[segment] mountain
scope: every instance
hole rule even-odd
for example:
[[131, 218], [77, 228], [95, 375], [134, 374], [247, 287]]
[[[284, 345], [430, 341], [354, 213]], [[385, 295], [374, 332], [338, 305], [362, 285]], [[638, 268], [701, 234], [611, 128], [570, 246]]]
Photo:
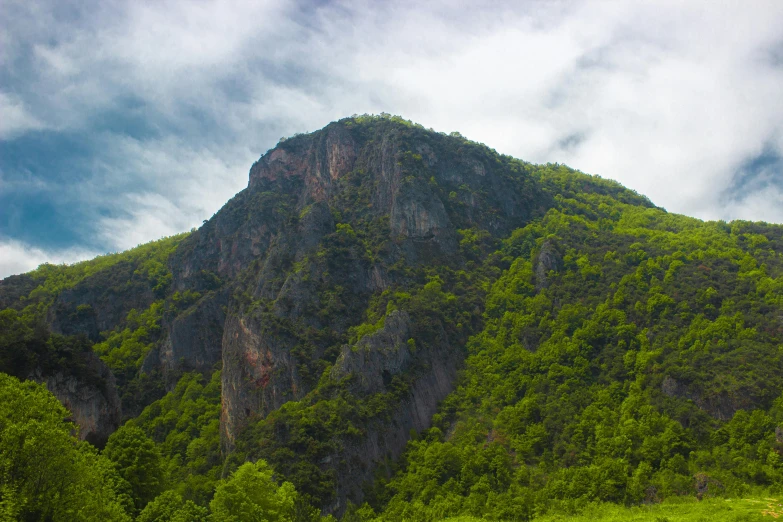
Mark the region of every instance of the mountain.
[[[71, 266], [48, 266], [0, 281], [0, 372], [42, 383], [70, 410], [80, 438], [102, 448], [129, 485], [129, 514], [147, 513], [175, 497], [197, 512], [236, 475], [251, 473], [243, 462], [259, 462], [256, 472], [296, 492], [292, 518], [315, 517], [311, 508], [351, 520], [431, 520], [463, 515], [518, 521], [552, 510], [573, 511], [594, 500], [636, 505], [683, 495], [730, 495], [782, 484], [783, 309], [783, 226], [746, 222], [707, 222], [668, 213], [622, 185], [557, 165], [534, 165], [503, 155], [454, 133], [447, 135], [386, 115], [345, 118], [313, 133], [282, 140], [250, 168], [248, 185], [198, 230]], [[137, 444], [151, 452], [158, 480], [136, 483], [119, 450]]]

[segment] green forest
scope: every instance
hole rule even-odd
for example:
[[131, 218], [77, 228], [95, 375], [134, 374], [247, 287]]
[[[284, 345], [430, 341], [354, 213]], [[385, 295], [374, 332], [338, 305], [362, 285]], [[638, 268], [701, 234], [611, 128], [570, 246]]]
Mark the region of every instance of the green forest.
[[[312, 389], [263, 417], [253, 417], [229, 449], [221, 439], [221, 364], [206, 372], [186, 371], [166, 378], [144, 367], [146, 356], [163, 342], [165, 325], [217, 291], [222, 281], [196, 289], [173, 288], [172, 261], [195, 231], [73, 265], [42, 265], [11, 289], [0, 292], [0, 444], [0, 521], [261, 521], [328, 520], [359, 521], [768, 520], [782, 516], [783, 472], [783, 226], [742, 221], [708, 222], [667, 212], [619, 184], [556, 164], [534, 165], [502, 155], [457, 135], [436, 137], [451, 146], [475, 151], [546, 204], [523, 225], [501, 237], [475, 226], [458, 229], [459, 263], [414, 264], [399, 260], [390, 270], [400, 281], [364, 300], [351, 300], [345, 288], [318, 282], [322, 308], [313, 312], [331, 325], [336, 317], [356, 317], [349, 325], [318, 331], [280, 320], [277, 328], [297, 336], [293, 352], [309, 355], [327, 346], [322, 355], [298, 369]], [[463, 358], [454, 389], [439, 405], [428, 429], [412, 432], [402, 455], [379, 466], [358, 504], [351, 503], [336, 517], [323, 508], [334, 501], [338, 478], [325, 462], [392, 416], [398, 404], [412, 393], [416, 369], [387, 378], [381, 391], [359, 392], [361, 376], [334, 373], [340, 346], [358, 347], [400, 312], [414, 318], [406, 350], [424, 354], [445, 337]], [[337, 224], [314, 255], [290, 265], [290, 273], [327, 272], [334, 278], [356, 257], [369, 265], [383, 258], [391, 242], [387, 219], [371, 216], [366, 173], [356, 168], [331, 206]], [[109, 384], [85, 361], [91, 351], [112, 371], [125, 414], [120, 428], [99, 444], [82, 441], [68, 410], [33, 376], [62, 372], [101, 388]], [[94, 334], [52, 332], [48, 322], [57, 296], [98, 275], [100, 284], [124, 291], [136, 284], [151, 296], [148, 308], [130, 310], [114, 328]], [[420, 184], [443, 199], [447, 213], [464, 213], [473, 188], [440, 183], [414, 150], [398, 159], [413, 185]], [[281, 303], [251, 295], [239, 277], [229, 309], [268, 318]], [[428, 132], [399, 118], [350, 119], [345, 126], [392, 126], [411, 140]], [[85, 310], [74, 309], [69, 319], [77, 324]], [[282, 208], [302, 221], [306, 212]], [[5, 292], [22, 297], [2, 301]]]

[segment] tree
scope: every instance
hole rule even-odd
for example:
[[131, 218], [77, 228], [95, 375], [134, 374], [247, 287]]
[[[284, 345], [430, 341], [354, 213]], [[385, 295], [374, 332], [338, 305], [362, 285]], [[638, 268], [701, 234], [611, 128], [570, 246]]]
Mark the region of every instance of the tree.
[[217, 486], [214, 497], [210, 504], [213, 522], [235, 522], [288, 521], [293, 519], [294, 508], [297, 494], [292, 483], [286, 482], [278, 486], [272, 469], [263, 459], [253, 463], [246, 463], [239, 467], [229, 478], [222, 481]]
[[208, 513], [207, 509], [197, 505], [191, 501], [183, 501], [182, 497], [172, 489], [163, 493], [155, 499], [146, 505], [136, 520], [138, 522], [206, 522]]
[[130, 486], [136, 510], [141, 511], [146, 505], [163, 491], [164, 481], [164, 472], [159, 451], [155, 444], [140, 428], [126, 424], [110, 436], [104, 451], [104, 455], [115, 464], [120, 475]]
[[31, 381], [23, 382], [5, 374], [0, 374], [0, 520], [47, 521], [128, 521], [122, 494], [122, 479], [113, 471], [113, 466], [90, 445], [79, 441], [72, 434], [76, 427], [66, 420], [70, 414], [44, 386]]

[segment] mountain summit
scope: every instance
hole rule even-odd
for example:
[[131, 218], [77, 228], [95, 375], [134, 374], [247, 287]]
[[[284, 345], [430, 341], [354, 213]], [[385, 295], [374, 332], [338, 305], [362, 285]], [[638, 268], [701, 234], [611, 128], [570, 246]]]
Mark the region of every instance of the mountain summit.
[[[110, 457], [124, 432], [139, 431], [167, 463], [168, 483], [185, 499], [206, 506], [215, 484], [247, 461], [264, 461], [297, 490], [298, 505], [348, 517], [427, 520], [466, 514], [515, 521], [572, 501], [653, 502], [675, 495], [711, 495], [781, 482], [783, 361], [781, 315], [783, 228], [758, 222], [709, 223], [668, 213], [622, 185], [556, 165], [537, 166], [503, 155], [458, 135], [437, 133], [397, 117], [361, 116], [340, 120], [316, 132], [283, 140], [251, 166], [248, 186], [196, 231], [71, 266], [42, 265], [37, 271], [0, 281], [1, 372], [43, 383], [72, 413], [81, 437], [106, 448]], [[134, 496], [139, 510], [150, 500]]]

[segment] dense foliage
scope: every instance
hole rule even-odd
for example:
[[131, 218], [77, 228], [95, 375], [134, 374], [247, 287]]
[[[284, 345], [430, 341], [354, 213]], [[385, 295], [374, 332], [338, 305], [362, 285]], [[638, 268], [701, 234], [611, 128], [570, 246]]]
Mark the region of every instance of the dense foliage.
[[71, 434], [75, 426], [67, 420], [69, 413], [43, 386], [31, 381], [22, 382], [5, 374], [0, 374], [0, 521], [119, 521], [130, 520], [126, 512], [129, 502], [126, 485], [108, 460], [86, 442], [79, 443]]
[[[134, 518], [141, 521], [217, 522], [260, 521], [286, 521], [317, 516], [311, 509], [300, 504], [294, 487], [288, 482], [279, 483], [270, 467], [263, 461], [245, 464], [226, 478], [212, 482], [213, 493], [208, 509], [182, 497], [175, 489], [165, 490], [167, 485], [177, 483], [179, 477], [167, 473], [160, 447], [139, 428], [131, 424], [125, 425], [111, 436], [101, 455], [86, 442], [79, 442], [72, 434], [74, 425], [67, 421], [68, 411], [40, 384], [0, 374], [0, 521], [128, 521]], [[166, 408], [177, 402], [185, 412], [197, 406], [180, 396], [171, 396], [158, 407]], [[181, 387], [190, 391], [191, 399], [202, 391], [195, 379], [188, 376]]]
[[[385, 484], [388, 497], [382, 519], [431, 520], [462, 514], [498, 519], [524, 519], [559, 506], [569, 510], [594, 500], [622, 503], [655, 502], [674, 495], [743, 494], [751, 485], [779, 487], [782, 480], [780, 425], [783, 383], [780, 323], [776, 315], [781, 300], [783, 229], [754, 223], [706, 223], [653, 209], [624, 204], [599, 194], [575, 193], [559, 196], [560, 208], [549, 211], [545, 218], [513, 233], [500, 250], [511, 264], [486, 297], [485, 328], [468, 343], [469, 356], [459, 387], [445, 402], [422, 440], [412, 442], [398, 474]], [[541, 281], [539, 266], [543, 251], [558, 260]]]
[[58, 371], [65, 372], [87, 383], [94, 383], [100, 387], [106, 384], [89, 364], [86, 356], [92, 349], [92, 343], [84, 336], [66, 336], [50, 333], [44, 323], [35, 318], [12, 309], [0, 310], [0, 372], [24, 379], [37, 373], [41, 375], [50, 375]]
[[127, 273], [114, 270], [119, 265], [126, 265], [132, 268], [131, 273], [149, 282], [152, 289], [159, 295], [164, 295], [171, 282], [171, 275], [166, 265], [166, 261], [179, 243], [188, 234], [180, 234], [142, 245], [124, 252], [99, 256], [91, 260], [68, 265], [43, 264], [36, 269], [24, 275], [25, 279], [31, 279], [35, 286], [31, 292], [15, 295], [10, 292], [7, 297], [9, 306], [24, 310], [24, 315], [45, 315], [51, 305], [59, 294], [100, 273], [114, 274], [121, 278], [114, 281], [101, 280], [102, 284], [112, 284], [124, 285], [129, 283], [124, 277]]
[[[579, 514], [561, 512], [553, 513], [536, 518], [536, 522], [702, 522], [709, 521], [732, 522], [768, 522], [783, 515], [783, 506], [779, 499], [751, 497], [747, 498], [711, 498], [699, 500], [693, 497], [675, 497], [659, 503], [630, 506], [625, 506], [612, 503], [592, 503], [584, 508]], [[484, 519], [467, 516], [460, 516], [447, 519], [447, 522], [477, 522]]]
[[[246, 430], [239, 442], [239, 449], [232, 458], [266, 458], [295, 483], [301, 491], [318, 504], [329, 498], [335, 485], [333, 472], [321, 469], [317, 463], [340, 449], [353, 438], [364, 435], [372, 421], [387, 417], [407, 393], [416, 370], [412, 368], [408, 375], [394, 376], [389, 383], [386, 391], [366, 397], [354, 392], [352, 384], [359, 376], [350, 376], [339, 381], [329, 378], [329, 367], [316, 390], [303, 400], [290, 402]], [[477, 300], [477, 292], [466, 291], [467, 282], [458, 280], [460, 274], [452, 274], [454, 280], [452, 288], [460, 290], [460, 297], [443, 289], [444, 283], [440, 277], [434, 276], [414, 294], [386, 292], [374, 300], [368, 313], [370, 321], [348, 331], [355, 338], [369, 334], [381, 325], [385, 314], [397, 310], [403, 310], [419, 319], [413, 332], [415, 340], [410, 342], [414, 350], [426, 350], [443, 327], [457, 344], [464, 343], [471, 317], [465, 310]]]
[[174, 389], [159, 400], [146, 407], [139, 416], [129, 421], [126, 426], [140, 429], [155, 445], [162, 459], [161, 464], [167, 476], [166, 481], [181, 497], [201, 505], [207, 504], [217, 483], [221, 477], [223, 462], [220, 451], [219, 417], [220, 413], [220, 372], [216, 371], [208, 382], [198, 373], [185, 374], [179, 381]]

